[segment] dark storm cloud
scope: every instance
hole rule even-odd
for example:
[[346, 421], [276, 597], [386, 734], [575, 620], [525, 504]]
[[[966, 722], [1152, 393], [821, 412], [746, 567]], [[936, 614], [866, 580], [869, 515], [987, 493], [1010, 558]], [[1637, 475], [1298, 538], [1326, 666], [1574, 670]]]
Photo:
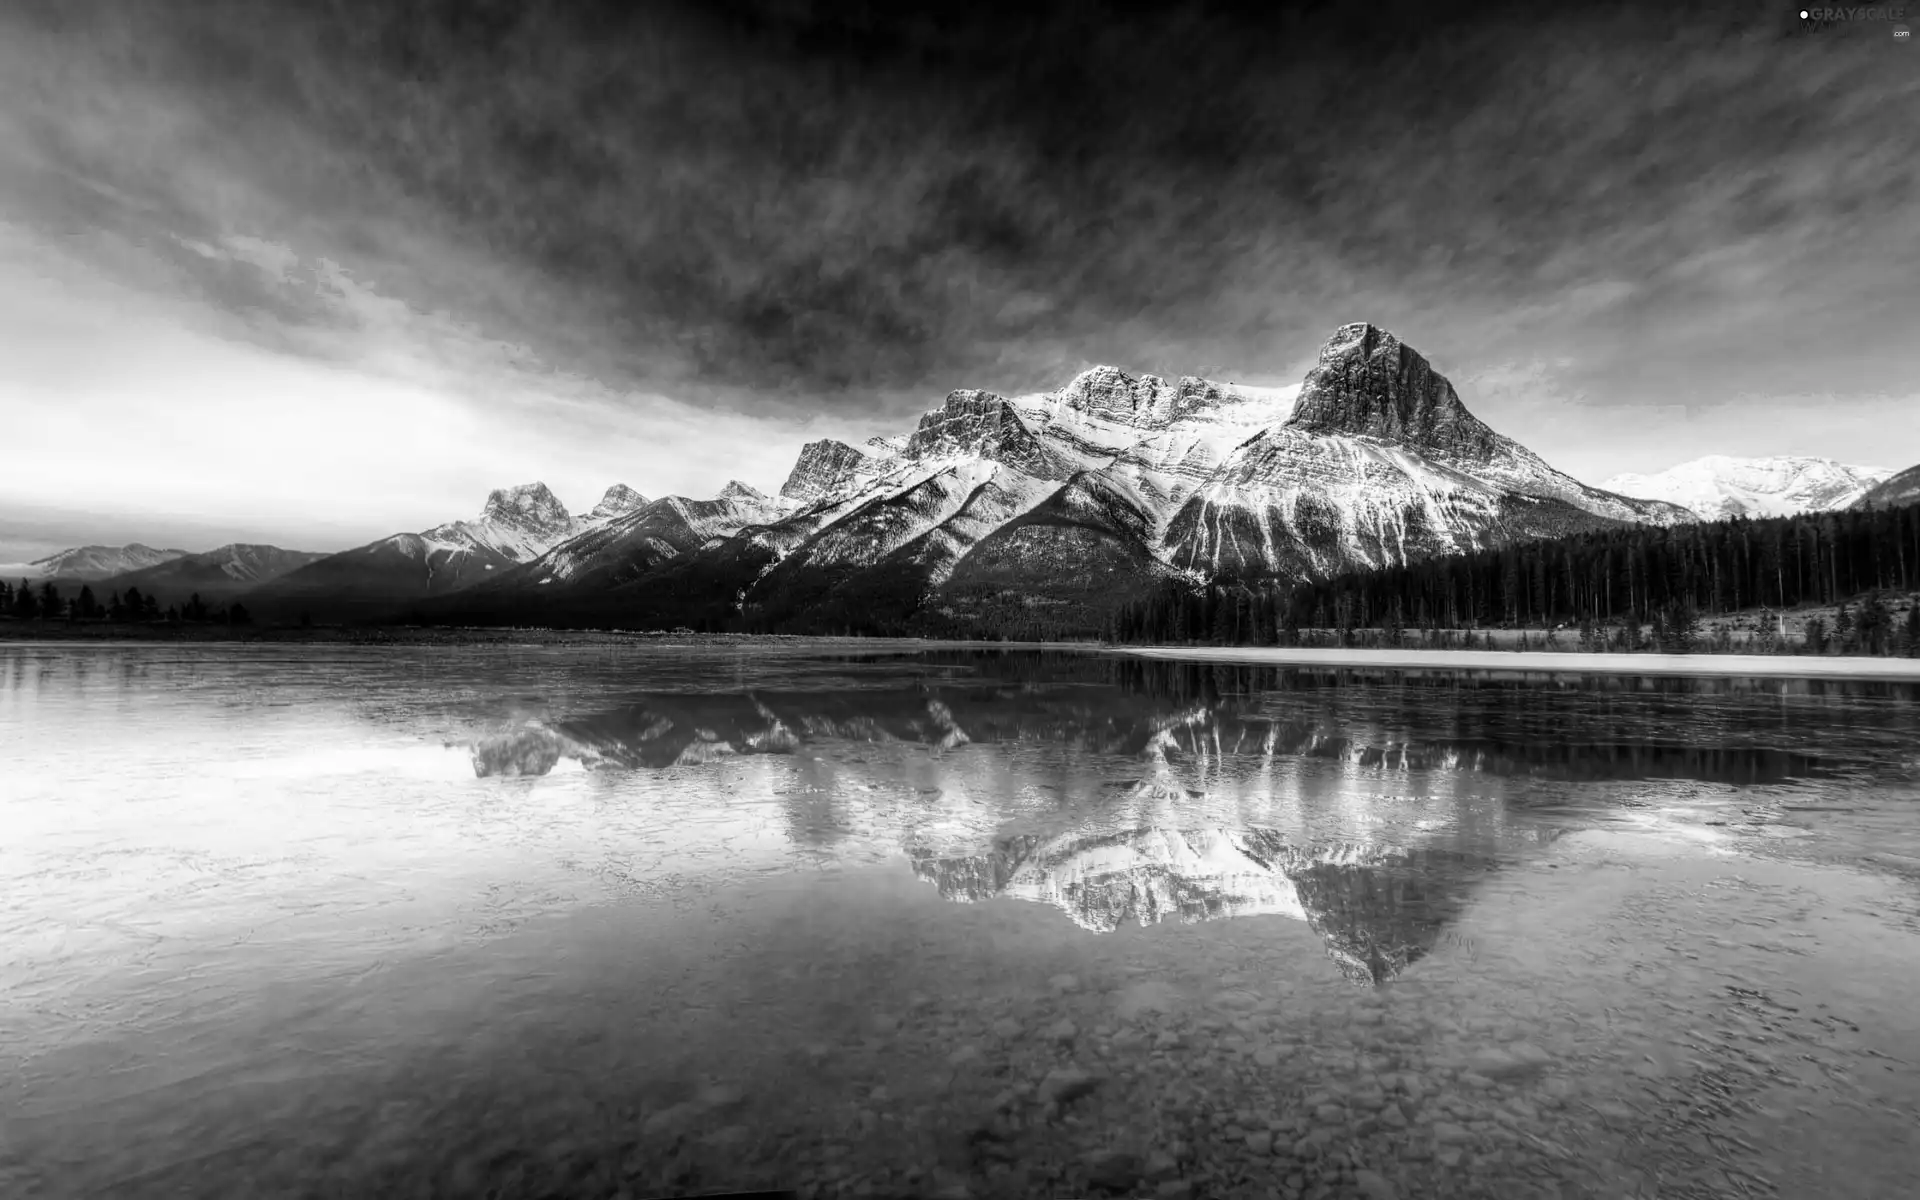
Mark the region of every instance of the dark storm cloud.
[[[44, 79], [30, 127], [41, 154], [69, 179], [108, 180], [125, 196], [90, 217], [210, 240], [232, 223], [209, 186], [169, 188], [170, 150], [188, 149], [204, 176], [242, 180], [322, 251], [420, 309], [448, 309], [571, 370], [751, 409], [859, 411], [925, 402], [952, 386], [1048, 386], [1085, 360], [1243, 378], [1294, 374], [1335, 323], [1365, 317], [1397, 329], [1446, 368], [1529, 357], [1560, 362], [1579, 387], [1661, 401], [1722, 399], [1741, 390], [1893, 386], [1892, 340], [1912, 326], [1915, 181], [1917, 62], [1850, 30], [1802, 37], [1772, 5], [1321, 5], [1237, 11], [1121, 5], [778, 3], [774, 4], [241, 3], [47, 5], [36, 26], [60, 46], [84, 47], [109, 87], [162, 96], [186, 115], [148, 156], [77, 132], [60, 76]], [[173, 262], [220, 305], [318, 321], [297, 300], [187, 251]], [[41, 216], [75, 210], [51, 190], [36, 199]]]

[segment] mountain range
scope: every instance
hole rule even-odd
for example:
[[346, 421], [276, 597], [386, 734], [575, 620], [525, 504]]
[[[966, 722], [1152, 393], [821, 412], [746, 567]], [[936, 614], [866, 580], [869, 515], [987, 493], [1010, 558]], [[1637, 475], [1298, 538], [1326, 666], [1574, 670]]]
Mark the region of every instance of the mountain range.
[[[59, 563], [59, 576], [174, 589], [201, 580], [265, 618], [704, 628], [970, 636], [1012, 630], [1070, 635], [1100, 630], [1114, 608], [1168, 580], [1289, 581], [1582, 530], [1845, 507], [1920, 481], [1816, 458], [1704, 458], [1652, 476], [1619, 476], [1596, 488], [1570, 477], [1472, 415], [1444, 375], [1390, 332], [1361, 322], [1336, 329], [1300, 385], [1267, 387], [1090, 367], [1055, 391], [1014, 396], [956, 389], [909, 431], [856, 445], [830, 439], [808, 443], [775, 496], [732, 481], [713, 498], [648, 497], [616, 484], [587, 512], [572, 515], [541, 482], [493, 491], [478, 515], [324, 556], [239, 546], [208, 553], [232, 565], [244, 550], [258, 560], [250, 575], [175, 550], [83, 548], [32, 565]], [[173, 559], [187, 564], [142, 577]]]
[[1707, 456], [1649, 475], [1624, 474], [1611, 477], [1600, 486], [1609, 491], [1681, 505], [1704, 521], [1737, 517], [1762, 518], [1847, 508], [1893, 473], [1883, 468], [1851, 466], [1825, 458], [1788, 456], [1755, 458]]
[[1472, 416], [1444, 376], [1392, 334], [1364, 322], [1338, 329], [1301, 385], [1274, 389], [1187, 377], [1174, 381], [1095, 366], [1056, 391], [1011, 397], [973, 389], [954, 390], [909, 433], [856, 445], [827, 440], [807, 444], [777, 497], [734, 483], [711, 501], [668, 496], [415, 608], [426, 619], [486, 623], [743, 625], [808, 633], [857, 623], [875, 631], [971, 632], [1036, 620], [1059, 630], [1097, 628], [1113, 605], [1168, 577], [1286, 579], [1618, 523], [1692, 521], [1691, 512], [1665, 501], [1632, 499], [1578, 482]]
[[377, 618], [404, 603], [476, 585], [490, 574], [533, 560], [551, 548], [647, 506], [647, 498], [623, 484], [615, 484], [588, 513], [572, 515], [545, 484], [536, 482], [492, 491], [475, 519], [450, 521], [418, 532], [399, 533], [353, 549], [317, 558], [246, 593], [245, 604], [258, 615], [281, 620], [300, 614], [336, 619]]

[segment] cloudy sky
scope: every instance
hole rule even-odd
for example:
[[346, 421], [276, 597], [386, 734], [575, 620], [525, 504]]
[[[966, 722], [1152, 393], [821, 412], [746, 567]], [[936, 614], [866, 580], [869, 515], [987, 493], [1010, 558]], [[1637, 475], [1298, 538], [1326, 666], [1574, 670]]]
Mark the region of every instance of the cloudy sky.
[[1423, 351], [1483, 417], [1581, 478], [1659, 469], [1701, 454], [1814, 454], [1897, 469], [1920, 461], [1920, 192], [1920, 50], [1870, 21], [1809, 30], [1777, 4], [1269, 4], [1238, 10], [1103, 3], [736, 0], [595, 6], [466, 0], [8, 0], [0, 5], [0, 562], [92, 540], [203, 548], [238, 538], [324, 551], [474, 513], [490, 487], [541, 478], [578, 510], [617, 480], [647, 493], [709, 495], [733, 476], [771, 490], [804, 440], [898, 432], [955, 386], [1036, 391], [1091, 363], [1261, 383], [1296, 382], [1334, 326], [1372, 319]]

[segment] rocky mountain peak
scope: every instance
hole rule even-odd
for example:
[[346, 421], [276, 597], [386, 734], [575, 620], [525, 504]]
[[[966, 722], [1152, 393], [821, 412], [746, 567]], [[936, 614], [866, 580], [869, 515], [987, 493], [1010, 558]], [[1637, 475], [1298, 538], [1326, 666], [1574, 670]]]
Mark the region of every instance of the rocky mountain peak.
[[821, 439], [804, 445], [792, 471], [778, 493], [784, 498], [796, 500], [811, 500], [835, 488], [853, 477], [859, 469], [872, 461], [873, 453], [833, 439]]
[[721, 490], [717, 497], [721, 499], [749, 502], [763, 503], [771, 499], [756, 489], [737, 480], [730, 480]]
[[582, 516], [583, 520], [595, 522], [610, 520], [643, 507], [649, 502], [647, 497], [624, 484], [616, 483], [608, 488], [596, 505]]
[[491, 491], [480, 516], [481, 523], [532, 532], [551, 531], [568, 528], [572, 519], [565, 507], [544, 483], [534, 482]]
[[1148, 374], [1135, 378], [1115, 366], [1099, 365], [1083, 371], [1057, 393], [1069, 407], [1102, 418], [1136, 426], [1158, 426], [1166, 423], [1175, 408], [1175, 389], [1160, 377]]
[[1371, 436], [1453, 459], [1484, 462], [1499, 452], [1500, 437], [1464, 407], [1451, 383], [1433, 369], [1426, 359], [1389, 332], [1362, 321], [1341, 326], [1320, 349], [1317, 365], [1307, 376], [1288, 426], [1312, 433]]
[[905, 453], [916, 459], [973, 456], [1007, 464], [1038, 478], [1059, 479], [1071, 473], [1034, 434], [1008, 400], [998, 394], [975, 389], [961, 389], [950, 392], [942, 407], [924, 415], [906, 444]]

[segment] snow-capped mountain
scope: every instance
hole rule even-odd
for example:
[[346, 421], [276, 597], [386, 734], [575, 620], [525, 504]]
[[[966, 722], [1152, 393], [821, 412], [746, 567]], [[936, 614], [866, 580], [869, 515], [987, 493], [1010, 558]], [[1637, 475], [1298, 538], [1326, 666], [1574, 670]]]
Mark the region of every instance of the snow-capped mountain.
[[581, 531], [579, 523], [544, 483], [535, 482], [492, 491], [477, 520], [450, 522], [413, 535], [438, 548], [492, 551], [514, 562], [527, 561]]
[[1739, 517], [1762, 518], [1846, 508], [1893, 473], [1886, 468], [1852, 466], [1824, 458], [1788, 456], [1749, 458], [1706, 456], [1651, 475], [1621, 474], [1608, 479], [1601, 487], [1625, 495], [1679, 504], [1704, 521]]
[[1861, 509], [1872, 507], [1893, 507], [1920, 503], [1920, 464], [1890, 476], [1865, 492], [1852, 503], [1852, 508]]
[[324, 553], [287, 550], [270, 545], [234, 543], [201, 553], [186, 555], [109, 578], [94, 589], [103, 601], [109, 591], [122, 591], [135, 586], [144, 594], [154, 595], [163, 604], [183, 602], [196, 593], [207, 603], [228, 600], [315, 561], [328, 557]]
[[[281, 617], [297, 612], [328, 618], [390, 615], [399, 606], [473, 585], [489, 575], [535, 559], [555, 545], [604, 526], [574, 517], [544, 483], [535, 482], [491, 491], [477, 518], [444, 523], [417, 533], [402, 533], [310, 562], [246, 594], [244, 603], [260, 612]], [[618, 507], [627, 488], [615, 487], [600, 503]]]
[[[710, 501], [668, 496], [561, 539], [543, 522], [544, 550], [459, 577], [420, 611], [435, 619], [711, 625], [731, 621], [799, 631], [918, 623], [929, 631], [985, 630], [1042, 618], [1058, 628], [1098, 628], [1111, 608], [1169, 576], [1291, 579], [1610, 524], [1692, 520], [1685, 508], [1589, 488], [1473, 417], [1445, 378], [1391, 334], [1362, 322], [1338, 329], [1301, 385], [1264, 388], [1187, 376], [1174, 381], [1096, 365], [1054, 391], [1008, 397], [977, 389], [956, 389], [906, 433], [853, 445], [828, 439], [807, 444], [776, 498], [734, 482]], [[490, 541], [488, 547], [531, 551], [533, 543]]]
[[602, 524], [645, 506], [648, 502], [648, 498], [624, 484], [615, 484], [608, 488], [598, 503], [591, 509], [575, 518], [578, 525], [583, 526]]
[[775, 519], [792, 505], [776, 500], [739, 481], [730, 481], [714, 499], [701, 501], [677, 496], [662, 497], [555, 546], [517, 571], [490, 582], [471, 597], [479, 603], [504, 590], [508, 593], [533, 588], [594, 593], [629, 581], [657, 565], [713, 545], [753, 524]]
[[12, 580], [23, 578], [38, 580], [54, 579], [89, 582], [105, 580], [117, 575], [153, 566], [186, 556], [189, 552], [178, 549], [156, 549], [137, 543], [117, 547], [95, 545], [73, 548], [26, 563], [0, 564], [0, 576]]

